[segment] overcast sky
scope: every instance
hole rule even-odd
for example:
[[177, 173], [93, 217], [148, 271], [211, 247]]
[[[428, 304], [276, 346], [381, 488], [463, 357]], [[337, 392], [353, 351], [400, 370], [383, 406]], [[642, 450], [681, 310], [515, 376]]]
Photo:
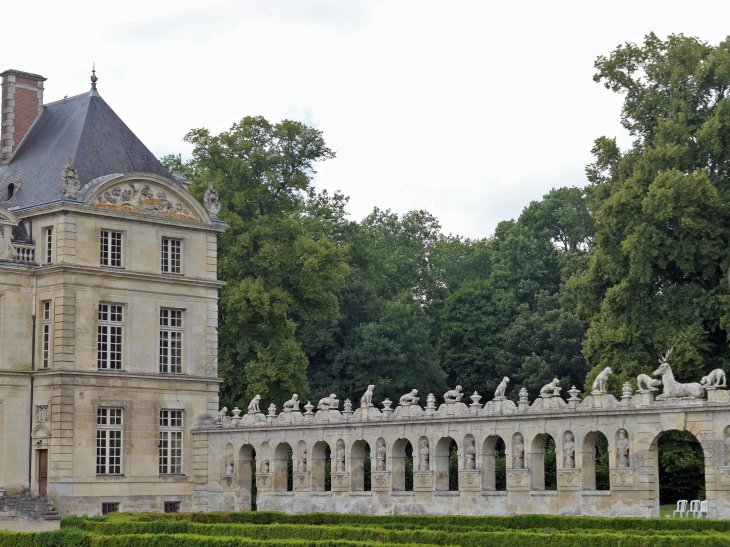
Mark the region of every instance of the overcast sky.
[[556, 186], [585, 185], [584, 171], [594, 139], [602, 135], [617, 136], [624, 147], [629, 141], [619, 122], [621, 99], [592, 80], [594, 59], [626, 41], [640, 42], [646, 33], [685, 33], [716, 44], [730, 34], [730, 1], [614, 0], [610, 2], [569, 1], [283, 0], [201, 0], [98, 2], [44, 1], [18, 3], [3, 11], [3, 66], [47, 76], [45, 102], [86, 91], [92, 61], [96, 61], [99, 93], [155, 154], [179, 153], [188, 158], [192, 149], [181, 139], [190, 128], [205, 127], [218, 133], [246, 115], [262, 115], [271, 120], [295, 119], [317, 126], [338, 158], [319, 164], [316, 186], [351, 195], [349, 210], [357, 220], [377, 206], [400, 212], [423, 208], [438, 216], [445, 231], [479, 238], [490, 235], [499, 221], [518, 216], [523, 207]]

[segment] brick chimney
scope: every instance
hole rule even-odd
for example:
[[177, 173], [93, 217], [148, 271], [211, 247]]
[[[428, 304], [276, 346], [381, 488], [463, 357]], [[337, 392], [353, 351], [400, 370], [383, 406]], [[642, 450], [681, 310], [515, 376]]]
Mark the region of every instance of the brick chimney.
[[1, 102], [2, 106], [0, 130], [0, 163], [7, 163], [34, 122], [42, 111], [43, 105], [43, 82], [47, 79], [39, 75], [27, 73], [15, 70], [8, 70], [0, 74], [2, 78], [2, 89]]

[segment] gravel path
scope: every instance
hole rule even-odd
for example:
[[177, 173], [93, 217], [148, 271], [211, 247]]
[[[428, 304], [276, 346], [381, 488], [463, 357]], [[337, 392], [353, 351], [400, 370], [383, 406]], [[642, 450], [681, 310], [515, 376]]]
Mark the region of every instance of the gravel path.
[[19, 532], [32, 532], [56, 530], [60, 527], [60, 521], [25, 521], [21, 519], [15, 520], [0, 520], [0, 530], [5, 530]]

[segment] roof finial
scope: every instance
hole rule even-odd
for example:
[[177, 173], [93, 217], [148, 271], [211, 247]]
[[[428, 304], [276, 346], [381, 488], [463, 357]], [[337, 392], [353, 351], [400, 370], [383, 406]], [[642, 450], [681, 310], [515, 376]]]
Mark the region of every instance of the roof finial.
[[91, 86], [91, 90], [96, 90], [96, 83], [98, 79], [95, 74], [95, 63], [93, 63], [92, 66]]

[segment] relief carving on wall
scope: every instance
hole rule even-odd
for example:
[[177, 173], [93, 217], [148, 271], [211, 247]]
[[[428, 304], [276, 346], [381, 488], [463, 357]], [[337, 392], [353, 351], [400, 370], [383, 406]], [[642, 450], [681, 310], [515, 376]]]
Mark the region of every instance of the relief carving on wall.
[[108, 188], [98, 195], [91, 205], [95, 207], [144, 214], [153, 214], [198, 222], [201, 220], [196, 217], [184, 200], [172, 194], [168, 189], [159, 187], [148, 181], [138, 180], [121, 182]]

